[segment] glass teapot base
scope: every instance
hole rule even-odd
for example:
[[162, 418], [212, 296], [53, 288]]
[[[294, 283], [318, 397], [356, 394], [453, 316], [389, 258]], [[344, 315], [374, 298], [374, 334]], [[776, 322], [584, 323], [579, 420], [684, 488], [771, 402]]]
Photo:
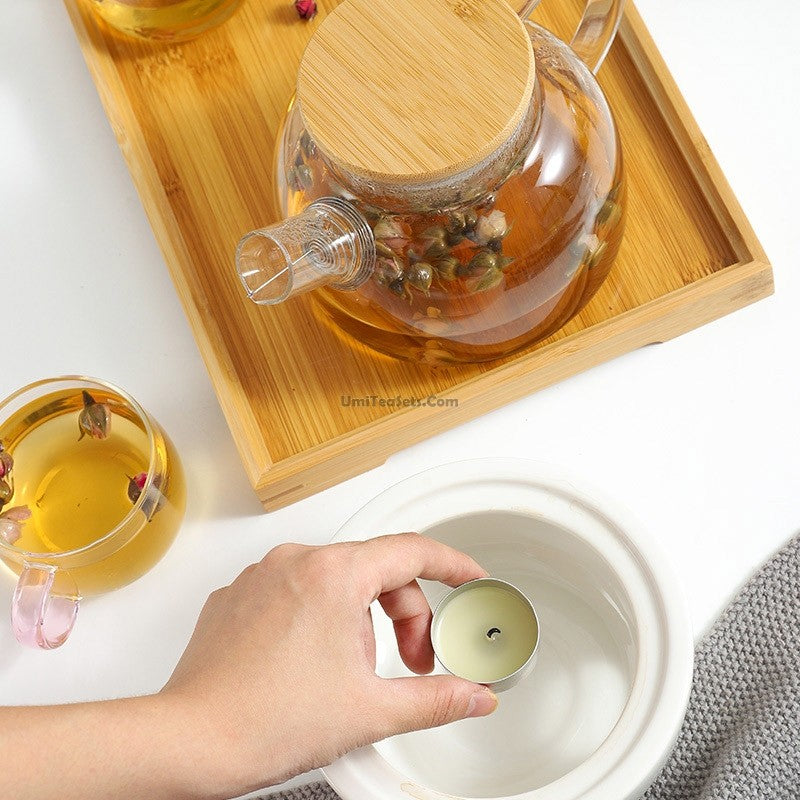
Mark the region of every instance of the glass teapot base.
[[[366, 308], [362, 304], [359, 314], [354, 316], [350, 294], [324, 289], [314, 293], [316, 304], [336, 332], [374, 349], [386, 355], [432, 366], [446, 366], [458, 363], [476, 363], [497, 360], [511, 355], [550, 336], [576, 316], [596, 292], [608, 275], [619, 246], [621, 234], [596, 265], [579, 270], [560, 294], [538, 308], [539, 320], [522, 333], [509, 339], [504, 329], [486, 330], [469, 337], [448, 338], [446, 334], [447, 322], [434, 315], [417, 321], [418, 329], [397, 327], [387, 331], [387, 318], [380, 307]], [[374, 316], [374, 324], [370, 324], [369, 316]], [[423, 327], [428, 331], [427, 336], [421, 333]]]

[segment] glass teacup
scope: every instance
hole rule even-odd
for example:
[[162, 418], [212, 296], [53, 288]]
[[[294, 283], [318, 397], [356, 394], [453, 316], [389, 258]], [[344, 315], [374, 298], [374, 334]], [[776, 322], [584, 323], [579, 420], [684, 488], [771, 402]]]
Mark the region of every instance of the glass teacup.
[[112, 27], [130, 36], [166, 42], [172, 42], [190, 39], [226, 21], [238, 8], [241, 0], [91, 0], [91, 7]]
[[173, 444], [153, 418], [126, 392], [102, 381], [78, 376], [41, 380], [19, 390], [0, 403], [0, 559], [19, 576], [12, 602], [11, 616], [15, 637], [23, 644], [44, 649], [61, 646], [72, 630], [82, 596], [99, 594], [118, 588], [140, 577], [159, 561], [174, 540], [185, 510], [185, 487], [183, 471]]

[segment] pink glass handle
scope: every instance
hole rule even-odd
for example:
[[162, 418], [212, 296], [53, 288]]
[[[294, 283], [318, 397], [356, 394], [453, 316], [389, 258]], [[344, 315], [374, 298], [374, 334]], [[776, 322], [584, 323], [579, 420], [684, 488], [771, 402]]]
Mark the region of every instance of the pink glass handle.
[[[21, 644], [38, 649], [53, 649], [62, 645], [69, 635], [75, 623], [80, 601], [80, 597], [73, 582], [62, 572], [59, 577], [59, 590], [53, 591], [57, 571], [55, 567], [26, 564], [20, 576], [12, 600], [11, 613], [12, 627], [16, 638]], [[64, 584], [69, 584], [69, 589], [65, 589]]]
[[[604, 60], [616, 34], [622, 18], [625, 0], [587, 0], [584, 14], [570, 43], [571, 47], [588, 66], [594, 74], [598, 71]], [[541, 0], [528, 0], [519, 12], [522, 18], [527, 19]]]

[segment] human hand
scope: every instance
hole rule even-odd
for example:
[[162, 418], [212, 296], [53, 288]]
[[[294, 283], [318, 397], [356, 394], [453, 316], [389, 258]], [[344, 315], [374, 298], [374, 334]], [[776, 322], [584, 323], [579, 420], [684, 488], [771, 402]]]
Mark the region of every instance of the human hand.
[[403, 663], [419, 675], [433, 670], [433, 655], [430, 638], [431, 611], [416, 578], [438, 580], [452, 587], [487, 574], [473, 559], [436, 541], [414, 534], [398, 534], [355, 543], [338, 543], [317, 548], [286, 543], [270, 551], [260, 563], [247, 567], [230, 586], [213, 592], [204, 607], [189, 645], [160, 696], [188, 726], [203, 748], [202, 761], [210, 773], [202, 777], [204, 797], [228, 797], [276, 783], [306, 770], [330, 763], [345, 752], [392, 735], [492, 713], [498, 701], [488, 688], [450, 675], [385, 679], [375, 675], [375, 646], [369, 605], [377, 599], [393, 623]]

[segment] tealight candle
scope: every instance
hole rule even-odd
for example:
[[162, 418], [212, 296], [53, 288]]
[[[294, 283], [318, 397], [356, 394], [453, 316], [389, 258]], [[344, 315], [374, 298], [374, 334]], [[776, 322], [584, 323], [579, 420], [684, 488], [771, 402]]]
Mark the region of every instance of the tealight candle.
[[468, 582], [452, 590], [441, 600], [434, 613], [431, 628], [431, 638], [435, 654], [443, 667], [453, 674], [475, 682], [489, 685], [495, 691], [502, 691], [514, 685], [532, 670], [539, 639], [539, 626], [536, 613], [530, 601], [519, 589], [504, 581], [492, 578], [483, 578]]

